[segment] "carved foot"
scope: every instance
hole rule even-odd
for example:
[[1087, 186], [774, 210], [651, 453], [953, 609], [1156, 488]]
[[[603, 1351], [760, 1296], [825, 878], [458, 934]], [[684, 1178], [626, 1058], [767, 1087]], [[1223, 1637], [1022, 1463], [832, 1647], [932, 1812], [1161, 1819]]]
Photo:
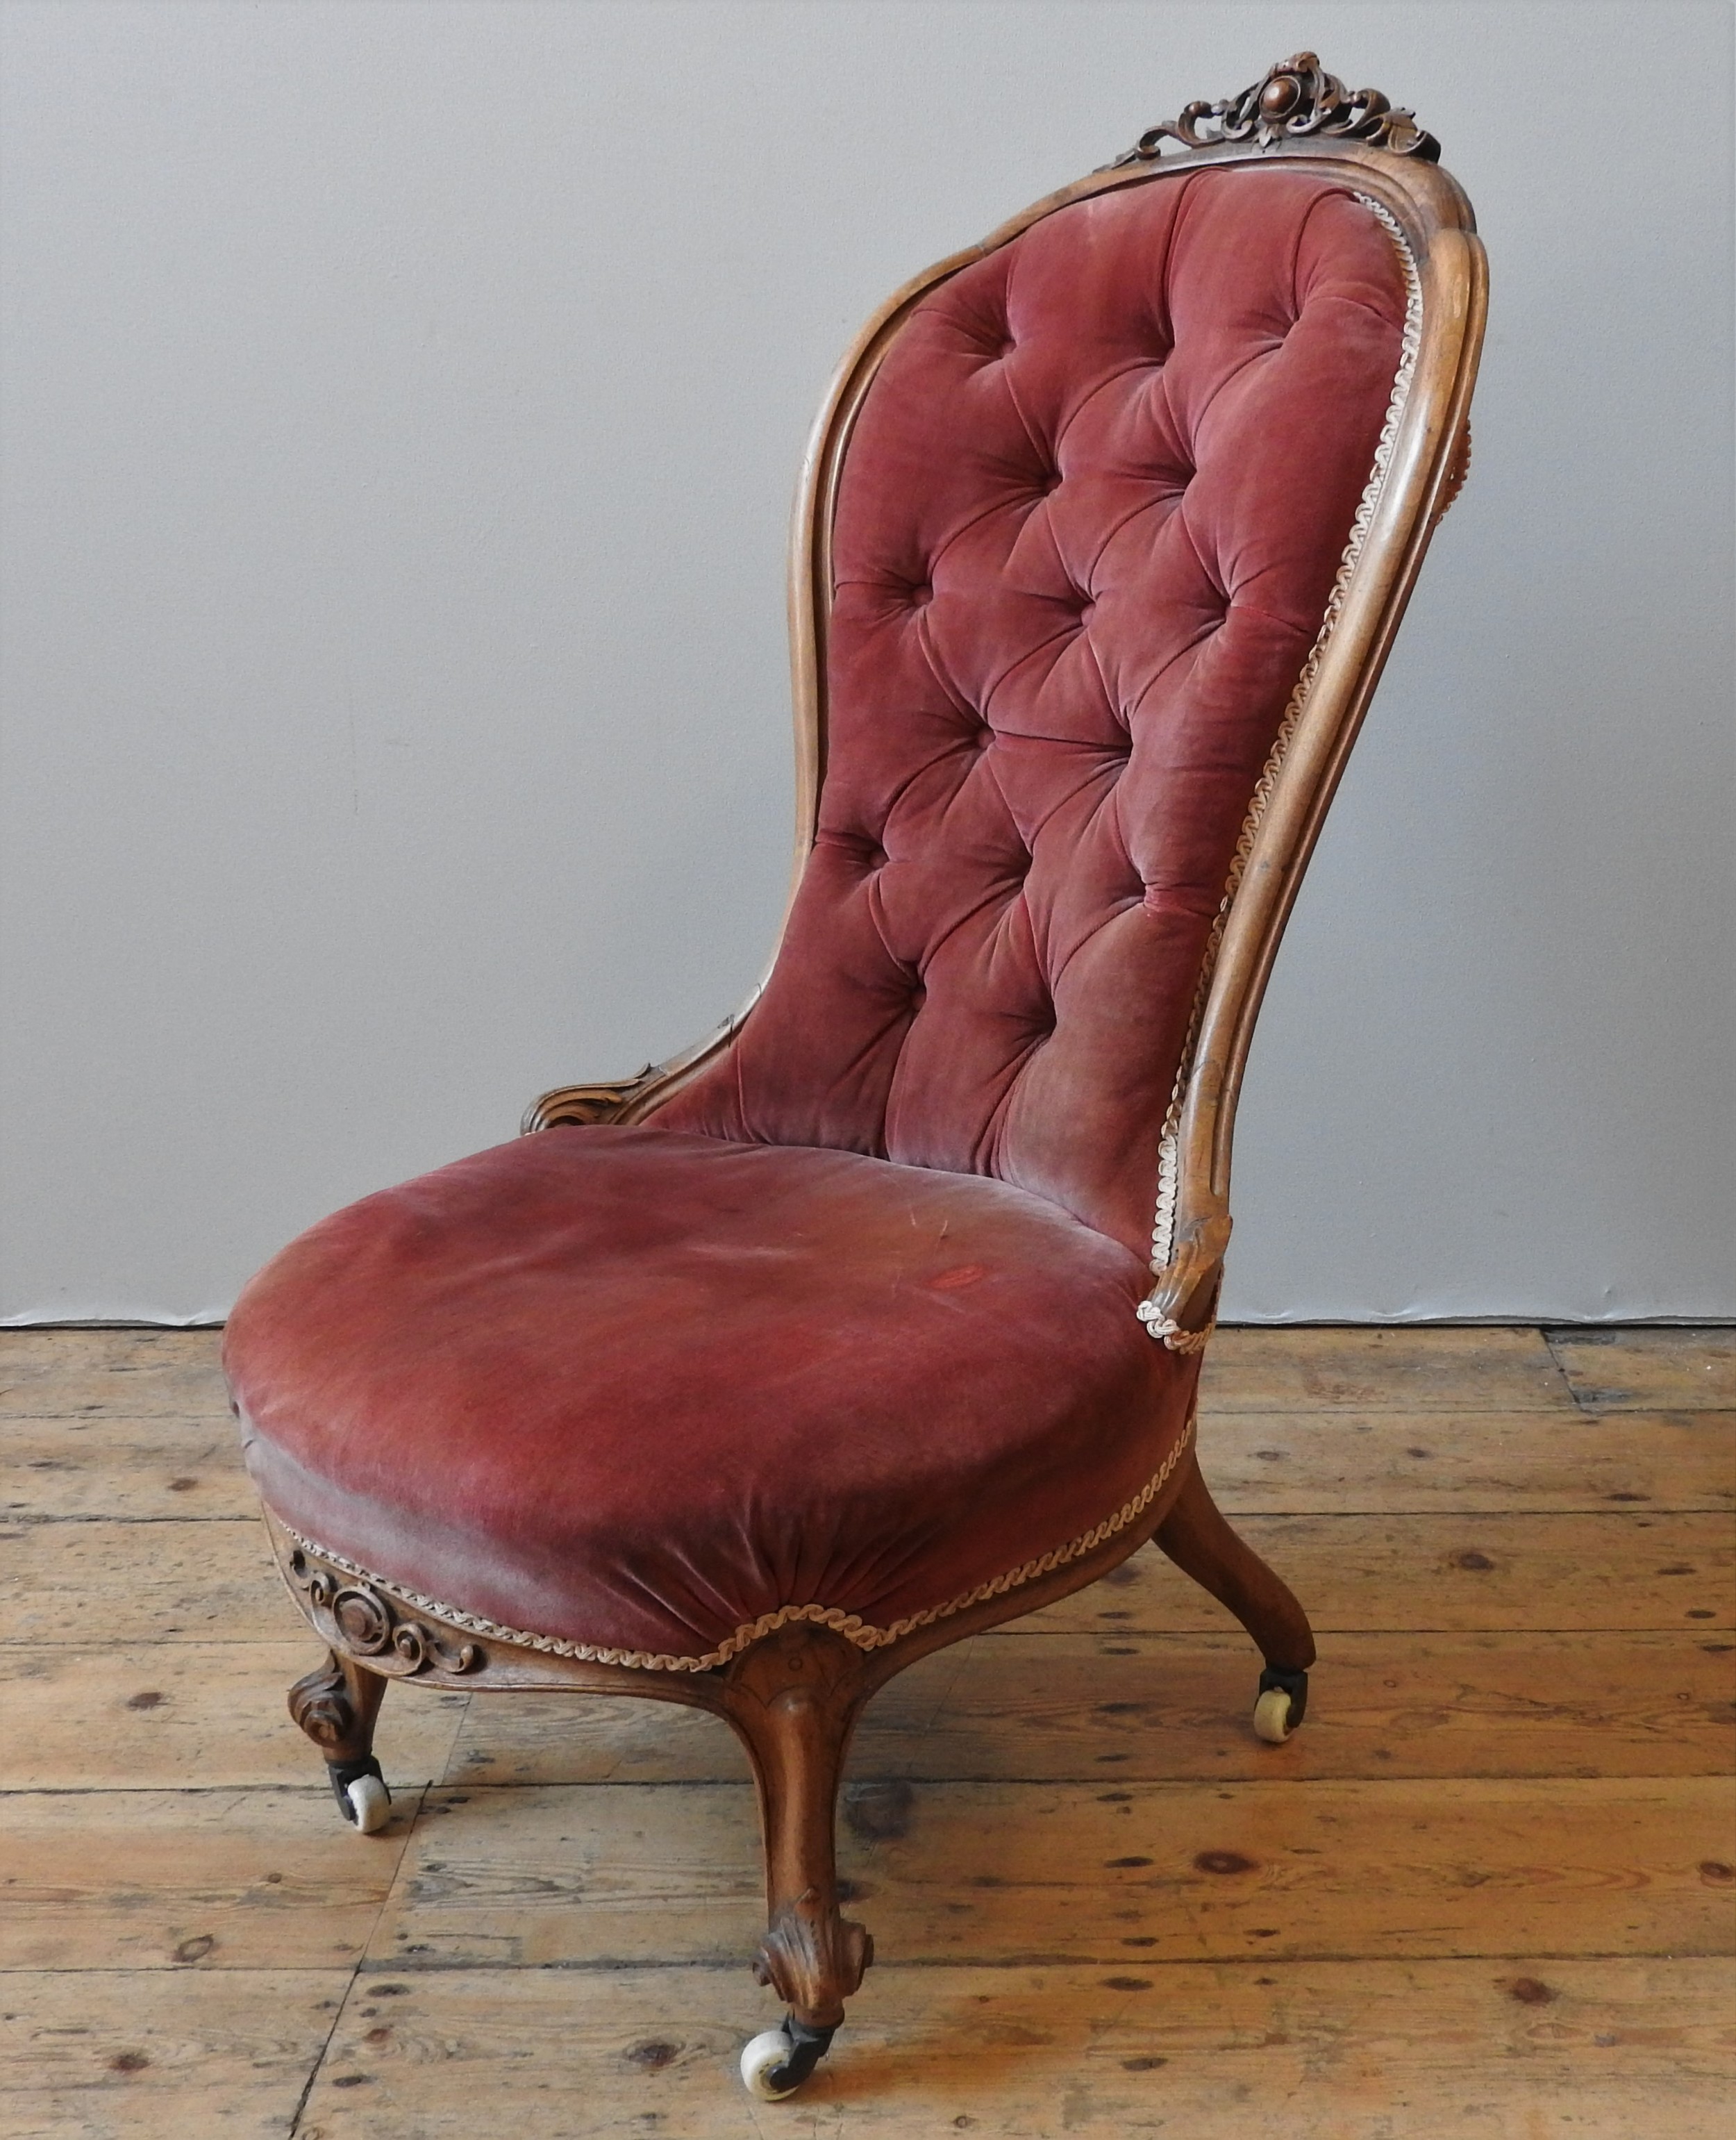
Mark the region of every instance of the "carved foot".
[[755, 1980], [774, 1989], [788, 2006], [818, 2025], [835, 2025], [842, 2018], [843, 2001], [856, 1991], [873, 1958], [873, 1939], [863, 1925], [843, 1917], [812, 1887], [776, 1910], [753, 1961]]

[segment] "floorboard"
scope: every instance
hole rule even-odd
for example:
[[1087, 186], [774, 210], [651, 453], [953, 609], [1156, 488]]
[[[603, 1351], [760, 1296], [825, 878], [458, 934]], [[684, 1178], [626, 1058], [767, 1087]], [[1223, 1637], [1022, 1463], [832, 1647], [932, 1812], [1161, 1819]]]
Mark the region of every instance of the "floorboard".
[[228, 1976], [188, 1969], [177, 1971], [15, 1972], [0, 1980], [0, 2134], [7, 2140], [127, 2140], [147, 2133], [199, 2140], [277, 2140], [288, 2133], [315, 2066], [326, 2049], [352, 1977], [346, 1970], [271, 1969]]
[[[321, 1658], [321, 1648], [304, 1629], [284, 1640], [224, 1643], [123, 1642], [103, 1649], [22, 1645], [0, 1657], [0, 1709], [9, 1726], [0, 1738], [0, 1790], [123, 1790], [143, 1788], [305, 1786], [320, 1779], [309, 1772], [307, 1742], [288, 1723], [285, 1690]], [[375, 1748], [394, 1786], [443, 1779], [470, 1697], [416, 1687], [395, 1691], [382, 1717]]]
[[1566, 1373], [1542, 1332], [1530, 1328], [1395, 1328], [1285, 1326], [1220, 1329], [1205, 1354], [1201, 1382], [1202, 1411], [1297, 1412], [1341, 1410], [1399, 1412], [1572, 1410], [1575, 1401]]
[[1176, 1965], [1133, 1971], [876, 1967], [852, 2010], [851, 2027], [797, 2108], [749, 2105], [730, 2070], [735, 2048], [761, 2015], [739, 1972], [636, 1971], [583, 1976], [552, 1969], [395, 1974], [359, 1980], [311, 2096], [300, 2140], [474, 2140], [480, 2102], [495, 2132], [584, 2140], [650, 2133], [662, 2140], [760, 2140], [777, 2132], [905, 2140], [973, 2133], [982, 2140], [1118, 2140], [1129, 2134], [1179, 2139], [1438, 2140], [1711, 2140], [1724, 2134], [1734, 1976], [1729, 1963], [1597, 1958], [1535, 1965], [1526, 1961]]
[[6, 1421], [0, 1439], [0, 1520], [14, 1521], [99, 1518], [139, 1521], [254, 1517], [258, 1505], [250, 1482], [236, 1458], [236, 1431], [230, 1418], [176, 1415], [117, 1418], [97, 1413], [74, 1417], [15, 1417]]
[[[1341, 1634], [1331, 1637], [1313, 1674], [1308, 1725], [1280, 1749], [1263, 1745], [1243, 1727], [1258, 1658], [1243, 1634], [1140, 1635], [1108, 1646], [1090, 1636], [1031, 1634], [1018, 1624], [926, 1658], [885, 1688], [868, 1710], [851, 1753], [853, 1774], [937, 1780], [1125, 1780], [1493, 1776], [1643, 1776], [1726, 1774], [1731, 1757], [1732, 1644], [1688, 1634]], [[746, 1778], [744, 1760], [726, 1725], [699, 1712], [661, 1704], [562, 1695], [519, 1701], [473, 1696], [456, 1740], [445, 1780], [469, 1784], [726, 1781]]]
[[1736, 1456], [1726, 1415], [1711, 1411], [1615, 1412], [1593, 1417], [1581, 1412], [1361, 1412], [1295, 1414], [1212, 1411], [1202, 1415], [1201, 1462], [1214, 1497], [1226, 1513], [1453, 1514], [1604, 1513], [1658, 1504], [1675, 1511], [1736, 1508]]
[[1736, 1406], [1736, 1353], [1728, 1327], [1708, 1328], [1602, 1328], [1555, 1330], [1544, 1333], [1552, 1356], [1561, 1367], [1577, 1403], [1592, 1413], [1659, 1409], [1731, 1409]]
[[326, 1969], [356, 1962], [376, 1926], [414, 1827], [418, 1794], [407, 1793], [391, 1828], [365, 1839], [342, 1823], [322, 1776], [298, 1789], [196, 1789], [8, 1795], [0, 1843], [0, 1970]]
[[[1716, 1954], [1727, 1942], [1735, 1892], [1729, 1785], [1720, 1778], [1630, 1779], [1215, 1784], [919, 1784], [864, 1787], [846, 1806], [839, 1861], [887, 1961], [965, 1963], [975, 1958], [1110, 1963], [1140, 1952], [1161, 1960], [1547, 1953]], [[465, 1966], [724, 1961], [751, 1949], [758, 1931], [760, 1880], [753, 1793], [747, 1785], [516, 1787], [430, 1791], [370, 1948], [374, 1960]]]
[[209, 1421], [229, 1418], [228, 1401], [217, 1362], [221, 1334], [213, 1330], [57, 1329], [0, 1329], [0, 1418], [169, 1418]]

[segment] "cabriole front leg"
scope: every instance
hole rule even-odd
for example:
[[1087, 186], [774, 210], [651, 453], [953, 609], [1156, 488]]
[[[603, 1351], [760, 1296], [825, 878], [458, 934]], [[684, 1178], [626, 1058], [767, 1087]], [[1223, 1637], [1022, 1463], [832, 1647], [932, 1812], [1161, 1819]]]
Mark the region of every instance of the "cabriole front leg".
[[297, 1681], [289, 1691], [288, 1706], [292, 1719], [320, 1750], [326, 1760], [333, 1793], [346, 1818], [363, 1833], [379, 1833], [390, 1819], [390, 1798], [371, 1745], [385, 1686], [385, 1679], [332, 1650], [324, 1665]]
[[724, 1712], [747, 1748], [758, 1784], [764, 1843], [768, 1923], [753, 1964], [757, 1980], [777, 1990], [789, 2010], [783, 2027], [755, 2038], [743, 2055], [743, 2076], [752, 2093], [770, 2099], [794, 2091], [824, 2055], [873, 1955], [872, 1938], [861, 1925], [842, 1917], [839, 1907], [835, 1848], [836, 1808], [844, 1757], [866, 1691], [861, 1652], [826, 1630], [796, 1623], [763, 1640], [736, 1660], [727, 1675]]

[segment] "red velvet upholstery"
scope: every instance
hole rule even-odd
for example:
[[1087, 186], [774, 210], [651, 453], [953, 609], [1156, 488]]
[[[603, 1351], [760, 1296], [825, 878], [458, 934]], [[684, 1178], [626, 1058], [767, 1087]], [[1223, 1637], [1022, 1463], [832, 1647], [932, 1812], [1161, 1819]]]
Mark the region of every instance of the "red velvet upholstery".
[[1400, 356], [1405, 291], [1392, 238], [1364, 205], [1319, 179], [1243, 169], [1095, 196], [1053, 214], [940, 287], [916, 309], [886, 359], [856, 423], [840, 490], [830, 654], [830, 753], [817, 841], [770, 988], [731, 1053], [657, 1119], [730, 1138], [841, 1146], [913, 1164], [991, 1174], [1047, 1196], [1145, 1255], [1155, 1206], [1157, 1148], [1204, 947], [1252, 790], [1320, 621], [1379, 437]]
[[1321, 621], [1380, 434], [1400, 356], [1405, 292], [1392, 240], [1369, 209], [1322, 180], [1248, 168], [1106, 192], [1056, 213], [934, 290], [901, 328], [860, 413], [841, 483], [828, 669], [829, 755], [817, 834], [772, 983], [733, 1049], [640, 1128], [552, 1131], [371, 1198], [313, 1229], [253, 1281], [231, 1318], [225, 1356], [264, 1499], [304, 1535], [406, 1590], [512, 1628], [597, 1647], [693, 1658], [787, 1607], [831, 1608], [881, 1627], [928, 1613], [1116, 1518], [1180, 1445], [1195, 1366], [1150, 1341], [1134, 1314], [1146, 1281], [1160, 1136], [1208, 940], [1253, 787]]
[[998, 1183], [820, 1151], [744, 1146], [645, 1127], [556, 1131], [487, 1151], [351, 1207], [305, 1234], [251, 1283], [232, 1317], [225, 1351], [253, 1474], [267, 1504], [297, 1530], [402, 1586], [512, 1627], [635, 1652], [703, 1657], [743, 1626], [792, 1603], [836, 1607], [878, 1627], [929, 1610], [1072, 1541], [1137, 1497], [1184, 1429], [1193, 1372], [1147, 1339], [1133, 1312], [1146, 1283], [1141, 1261], [1047, 1203]]

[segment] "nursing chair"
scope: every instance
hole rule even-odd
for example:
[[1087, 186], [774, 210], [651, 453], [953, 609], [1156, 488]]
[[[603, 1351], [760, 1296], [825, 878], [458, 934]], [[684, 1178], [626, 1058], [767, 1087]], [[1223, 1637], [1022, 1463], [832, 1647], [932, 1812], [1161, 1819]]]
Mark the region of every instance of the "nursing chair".
[[1275, 1741], [1302, 1722], [1314, 1645], [1304, 1612], [1214, 1509], [1194, 1456], [1195, 1387], [1221, 1284], [1233, 1108], [1263, 986], [1301, 874], [1433, 531], [1462, 477], [1486, 279], [1468, 202], [1412, 118], [1300, 54], [1237, 98], [1200, 105], [905, 286], [873, 317], [842, 364], [814, 433], [795, 518], [790, 591], [800, 779], [797, 880], [775, 960], [747, 1005], [702, 1044], [625, 1080], [546, 1094], [516, 1140], [366, 1198], [305, 1233], [251, 1281], [228, 1323], [223, 1357], [251, 1470], [287, 1587], [331, 1652], [289, 1697], [351, 1820], [371, 1833], [390, 1809], [370, 1739], [388, 1681], [483, 1691], [560, 1687], [694, 1704], [727, 1719], [747, 1749], [763, 1818], [769, 1922], [753, 1966], [787, 2013], [743, 2054], [752, 2091], [787, 2094], [824, 2054], [873, 1954], [868, 1931], [841, 1914], [832, 1830], [842, 1762], [863, 1705], [915, 1660], [1093, 1582], [1150, 1539], [1242, 1621], [1263, 1657], [1253, 1729]]

